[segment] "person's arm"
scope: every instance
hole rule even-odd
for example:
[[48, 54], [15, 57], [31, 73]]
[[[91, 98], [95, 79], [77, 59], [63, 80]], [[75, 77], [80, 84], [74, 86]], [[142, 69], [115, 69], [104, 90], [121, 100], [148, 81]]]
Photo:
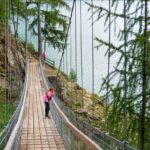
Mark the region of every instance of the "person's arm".
[[55, 95], [55, 91], [53, 91], [52, 94], [52, 96]]

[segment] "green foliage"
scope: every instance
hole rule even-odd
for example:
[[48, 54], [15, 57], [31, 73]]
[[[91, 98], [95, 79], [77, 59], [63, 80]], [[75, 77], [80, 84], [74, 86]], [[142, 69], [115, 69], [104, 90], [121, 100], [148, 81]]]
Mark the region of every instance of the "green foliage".
[[19, 94], [18, 91], [12, 91], [10, 97], [12, 98], [10, 99], [16, 100], [17, 99]]
[[17, 40], [19, 44], [23, 44], [24, 42], [24, 40], [20, 37], [19, 36]]
[[0, 102], [2, 102], [4, 98], [4, 91], [2, 87], [0, 85]]
[[69, 78], [71, 81], [72, 82], [77, 82], [77, 74], [76, 73], [72, 68], [70, 72]]
[[[45, 26], [41, 28], [42, 32], [43, 39], [45, 39], [49, 44], [55, 48], [58, 48], [58, 50], [61, 50], [64, 44], [64, 43], [66, 36], [67, 22], [68, 18], [62, 14], [60, 9], [63, 8], [67, 8], [69, 11], [69, 7], [65, 1], [61, 0], [52, 1], [52, 0], [46, 0], [42, 1], [39, 1], [41, 5], [42, 6], [46, 6], [44, 7], [48, 9], [42, 10], [40, 12], [41, 21], [44, 22]], [[29, 25], [29, 30], [32, 31], [33, 35], [37, 36], [37, 28], [38, 20], [37, 7], [32, 7], [34, 8], [30, 8], [28, 11], [29, 16], [33, 17], [33, 19], [31, 23]]]
[[3, 72], [4, 70], [2, 66], [0, 66], [0, 72]]
[[[4, 21], [6, 18], [5, 19], [6, 13], [8, 18], [8, 0], [4, 1], [5, 0], [0, 0], [0, 20], [4, 22]], [[1, 21], [1, 23], [2, 23], [2, 22]]]
[[8, 122], [10, 118], [15, 110], [16, 107], [12, 104], [5, 104], [0, 102], [0, 113], [1, 111], [0, 120], [0, 132], [1, 132]]
[[16, 79], [16, 77], [11, 75], [10, 74], [7, 78], [7, 81], [10, 83], [14, 82]]
[[[117, 27], [117, 19], [124, 21], [124, 15], [121, 11], [117, 12], [119, 0], [113, 0], [111, 6], [111, 13], [106, 7], [100, 6], [92, 6], [88, 3], [89, 6], [93, 7], [98, 20], [105, 18], [104, 26], [107, 31], [111, 25], [115, 27], [114, 34], [118, 40], [117, 46], [115, 43], [108, 43], [108, 41], [103, 40], [103, 37], [96, 37], [95, 41], [96, 40], [99, 44], [95, 47], [99, 49], [102, 45], [108, 48], [106, 55], [108, 55], [110, 49], [110, 57], [116, 55], [120, 56], [118, 60], [116, 65], [109, 75], [104, 78], [102, 86], [100, 90], [106, 93], [102, 96], [106, 100], [108, 97], [106, 90], [108, 87], [109, 93], [109, 98], [111, 98], [111, 102], [109, 106], [109, 110], [107, 114], [107, 125], [105, 128], [109, 133], [121, 140], [128, 139], [129, 144], [139, 149], [140, 149], [141, 139], [140, 140], [141, 133], [139, 132], [141, 129], [141, 117], [143, 98], [143, 91], [145, 91], [146, 99], [145, 103], [147, 108], [150, 108], [150, 98], [149, 93], [150, 87], [148, 83], [150, 82], [150, 59], [149, 55], [145, 57], [143, 54], [144, 50], [148, 55], [150, 51], [149, 47], [150, 43], [150, 35], [147, 29], [147, 37], [145, 37], [145, 30], [144, 26], [145, 20], [143, 12], [144, 8], [143, 1], [127, 0], [126, 7], [126, 31], [122, 28]], [[150, 110], [146, 108], [144, 116], [146, 117], [145, 122], [145, 143], [150, 140], [150, 136], [146, 133], [150, 132], [148, 125], [150, 121], [149, 115]], [[113, 86], [112, 82], [117, 75], [118, 81]], [[146, 76], [146, 85], [143, 86], [143, 76]], [[148, 18], [147, 23], [148, 29], [150, 26], [150, 21]], [[147, 69], [145, 74], [143, 75], [143, 68]], [[144, 58], [146, 60], [146, 64], [147, 65], [143, 66]], [[127, 40], [124, 44], [124, 38], [126, 34]], [[111, 14], [111, 23], [109, 23], [109, 18]], [[124, 48], [126, 45], [126, 54]], [[145, 44], [146, 43], [147, 47], [145, 50]], [[123, 2], [121, 3], [123, 7]]]
[[32, 54], [36, 53], [35, 52], [35, 48], [32, 42], [29, 42], [28, 45], [28, 51]]

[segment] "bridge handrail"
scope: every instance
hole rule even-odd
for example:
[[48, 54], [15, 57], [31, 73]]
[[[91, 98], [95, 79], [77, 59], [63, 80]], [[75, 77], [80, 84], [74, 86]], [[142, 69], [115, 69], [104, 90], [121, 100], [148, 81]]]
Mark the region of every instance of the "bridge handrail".
[[16, 110], [14, 113], [14, 114], [10, 120], [10, 122], [9, 122], [4, 130], [5, 134], [5, 138], [9, 139], [8, 140], [6, 145], [5, 146], [5, 150], [16, 149], [17, 149], [17, 148], [19, 144], [18, 142], [19, 142], [20, 135], [22, 124], [23, 114], [25, 102], [25, 98], [27, 93], [27, 89], [28, 75], [28, 62], [26, 65], [25, 73], [26, 72], [24, 84], [21, 94], [20, 99], [20, 101]]
[[[62, 118], [64, 119], [62, 119], [67, 125], [67, 126], [70, 130], [72, 132], [82, 141], [83, 141], [86, 146], [90, 149], [99, 150], [101, 150], [101, 148], [98, 144], [93, 141], [86, 135], [75, 126], [74, 126], [66, 116], [64, 113], [57, 104], [53, 98], [52, 100], [53, 104], [57, 110], [57, 111], [61, 117]], [[43, 69], [41, 63], [40, 64], [40, 65], [42, 77], [46, 86], [47, 91], [49, 87], [48, 84], [47, 80], [43, 72]]]
[[132, 150], [136, 150], [136, 149], [128, 145], [127, 141], [121, 141], [113, 137], [106, 132], [99, 129], [100, 128], [92, 127], [88, 122], [87, 124], [87, 120], [81, 120], [80, 118], [76, 117], [76, 116], [73, 111], [72, 111], [63, 104], [65, 103], [61, 102], [58, 98], [55, 98], [55, 101], [57, 104], [73, 124], [77, 127], [85, 134], [91, 138], [92, 140], [96, 142], [102, 147], [110, 149], [115, 149], [115, 147], [122, 148], [120, 149]]
[[45, 61], [47, 64], [52, 66], [55, 67], [55, 61], [54, 61], [50, 59], [46, 58]]
[[[65, 115], [73, 125], [79, 129], [86, 135], [89, 137], [103, 148], [106, 149], [119, 149], [132, 150], [136, 150], [136, 149], [128, 145], [127, 141], [121, 141], [113, 137], [106, 132], [99, 129], [95, 127], [93, 127], [85, 121], [82, 120], [75, 116], [75, 115], [69, 108], [65, 107], [65, 105], [56, 97], [55, 96], [55, 101], [53, 101], [54, 104], [58, 106]], [[49, 82], [47, 78], [43, 75], [45, 79], [46, 84], [50, 83]]]

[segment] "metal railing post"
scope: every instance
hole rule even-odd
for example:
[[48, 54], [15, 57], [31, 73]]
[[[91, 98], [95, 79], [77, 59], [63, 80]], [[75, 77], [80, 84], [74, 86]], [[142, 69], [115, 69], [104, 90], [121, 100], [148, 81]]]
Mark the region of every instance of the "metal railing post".
[[128, 142], [127, 141], [123, 141], [124, 145], [124, 150], [128, 150], [127, 149]]

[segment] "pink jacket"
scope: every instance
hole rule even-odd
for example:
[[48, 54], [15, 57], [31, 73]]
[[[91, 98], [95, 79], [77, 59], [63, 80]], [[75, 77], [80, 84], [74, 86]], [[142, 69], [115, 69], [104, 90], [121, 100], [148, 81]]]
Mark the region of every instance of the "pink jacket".
[[44, 97], [44, 102], [49, 102], [49, 98], [53, 96], [55, 94], [53, 93], [54, 92], [48, 91]]

